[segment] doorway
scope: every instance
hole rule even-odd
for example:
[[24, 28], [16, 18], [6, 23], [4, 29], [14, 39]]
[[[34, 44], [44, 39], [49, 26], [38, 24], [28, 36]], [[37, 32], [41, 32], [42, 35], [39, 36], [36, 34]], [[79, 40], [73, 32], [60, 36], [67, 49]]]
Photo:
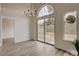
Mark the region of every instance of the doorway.
[[48, 43], [54, 45], [54, 17], [50, 17], [46, 18], [40, 19], [38, 21], [38, 40], [43, 42]]
[[38, 27], [37, 25], [38, 32], [37, 36], [38, 34], [38, 40], [42, 42], [43, 42], [54, 45], [55, 44], [54, 41], [54, 27], [55, 21], [54, 17], [55, 19], [54, 14], [54, 8], [50, 5], [43, 5], [41, 9], [40, 7], [39, 13], [37, 19], [38, 17], [37, 22]]

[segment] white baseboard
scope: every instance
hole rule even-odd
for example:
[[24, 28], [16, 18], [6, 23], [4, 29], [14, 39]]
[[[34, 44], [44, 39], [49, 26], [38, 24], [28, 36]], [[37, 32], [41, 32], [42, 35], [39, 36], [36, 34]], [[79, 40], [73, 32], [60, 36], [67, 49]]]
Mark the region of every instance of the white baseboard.
[[70, 51], [66, 49], [56, 46], [54, 47], [61, 50], [62, 50], [74, 56], [78, 55], [76, 54], [78, 53], [73, 53], [73, 51]]
[[24, 41], [28, 41], [30, 39], [26, 40], [15, 40], [15, 43], [23, 42]]

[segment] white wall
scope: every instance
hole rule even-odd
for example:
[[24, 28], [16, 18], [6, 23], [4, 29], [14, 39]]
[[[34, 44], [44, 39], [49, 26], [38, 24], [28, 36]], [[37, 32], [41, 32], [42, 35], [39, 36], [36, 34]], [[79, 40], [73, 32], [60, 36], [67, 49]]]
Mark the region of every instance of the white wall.
[[37, 40], [37, 25], [38, 27], [37, 22], [37, 18], [36, 17], [32, 17], [30, 21], [31, 22], [30, 25], [31, 25], [30, 28], [31, 26], [30, 31], [31, 31], [30, 35], [32, 36], [31, 39], [36, 40]]
[[0, 47], [2, 44], [2, 40], [1, 36], [2, 26], [1, 27], [2, 23], [2, 20], [0, 15]]
[[3, 3], [2, 6], [2, 16], [11, 17], [15, 20], [14, 24], [15, 22], [14, 28], [15, 26], [14, 31], [15, 40], [16, 44], [18, 42], [26, 41], [32, 38], [32, 34], [31, 36], [32, 33], [30, 29], [32, 26], [31, 19], [30, 21], [29, 17], [26, 17], [23, 12], [23, 11], [28, 9], [29, 6], [30, 8], [30, 4], [25, 4], [27, 3], [23, 4], [25, 3], [21, 4], [16, 4], [18, 3], [14, 4], [10, 3], [12, 4], [5, 3], [7, 4]]
[[13, 38], [14, 38], [14, 20], [5, 18], [2, 18], [2, 39]]
[[[2, 16], [4, 16], [4, 17], [12, 18], [12, 20], [14, 20], [14, 37], [15, 37], [15, 43], [17, 43], [17, 42], [27, 41], [27, 40], [31, 39], [30, 33], [31, 33], [30, 29], [29, 29], [30, 27], [29, 26], [32, 26], [29, 23], [30, 21], [29, 17], [26, 17], [24, 14], [24, 13], [18, 13], [18, 11], [15, 10], [12, 10], [12, 9], [7, 9], [8, 11], [6, 11], [6, 7], [5, 10], [2, 12]], [[9, 11], [11, 11], [9, 12]], [[19, 5], [18, 5], [19, 6]], [[19, 9], [18, 10], [19, 10]], [[23, 12], [23, 11], [22, 12]], [[8, 14], [9, 14], [9, 15]], [[11, 34], [11, 33], [10, 34]]]
[[[1, 24], [2, 26], [1, 19], [1, 15], [0, 17], [0, 47], [2, 45], [1, 40]], [[0, 14], [1, 12], [1, 3], [0, 5]]]
[[[2, 37], [3, 39], [10, 38], [15, 38], [15, 43], [29, 40], [30, 39], [30, 35], [29, 32], [30, 34], [30, 29], [29, 25], [31, 25], [29, 23], [30, 19], [27, 19], [29, 18], [24, 15], [19, 15], [15, 17], [12, 17], [13, 19], [9, 19], [3, 18], [2, 21], [3, 19], [2, 24], [2, 30], [3, 28], [2, 33]], [[7, 18], [11, 18], [11, 17], [7, 17]]]
[[29, 28], [29, 20], [25, 15], [21, 15], [21, 16], [14, 17], [15, 19], [15, 42], [19, 42], [26, 41], [30, 39]]

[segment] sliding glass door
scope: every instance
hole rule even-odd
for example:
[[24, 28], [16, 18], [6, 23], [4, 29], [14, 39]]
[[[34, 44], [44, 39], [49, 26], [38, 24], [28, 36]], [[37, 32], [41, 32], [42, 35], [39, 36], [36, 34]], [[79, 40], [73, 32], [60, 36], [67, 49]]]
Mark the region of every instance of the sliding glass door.
[[45, 42], [52, 44], [54, 44], [54, 18], [52, 17], [48, 17], [50, 18], [46, 18], [45, 21]]
[[55, 45], [54, 44], [54, 17], [50, 17], [46, 18], [43, 19], [39, 20], [38, 21], [38, 40], [44, 42], [51, 44]]

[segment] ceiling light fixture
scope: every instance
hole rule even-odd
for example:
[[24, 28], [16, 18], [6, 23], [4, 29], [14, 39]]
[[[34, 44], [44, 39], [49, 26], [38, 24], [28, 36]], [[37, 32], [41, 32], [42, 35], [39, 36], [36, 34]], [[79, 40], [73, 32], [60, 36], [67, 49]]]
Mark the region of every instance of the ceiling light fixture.
[[26, 10], [24, 10], [24, 14], [27, 16], [36, 16], [37, 12], [37, 10], [35, 8], [33, 11], [32, 3], [30, 9], [29, 8]]

